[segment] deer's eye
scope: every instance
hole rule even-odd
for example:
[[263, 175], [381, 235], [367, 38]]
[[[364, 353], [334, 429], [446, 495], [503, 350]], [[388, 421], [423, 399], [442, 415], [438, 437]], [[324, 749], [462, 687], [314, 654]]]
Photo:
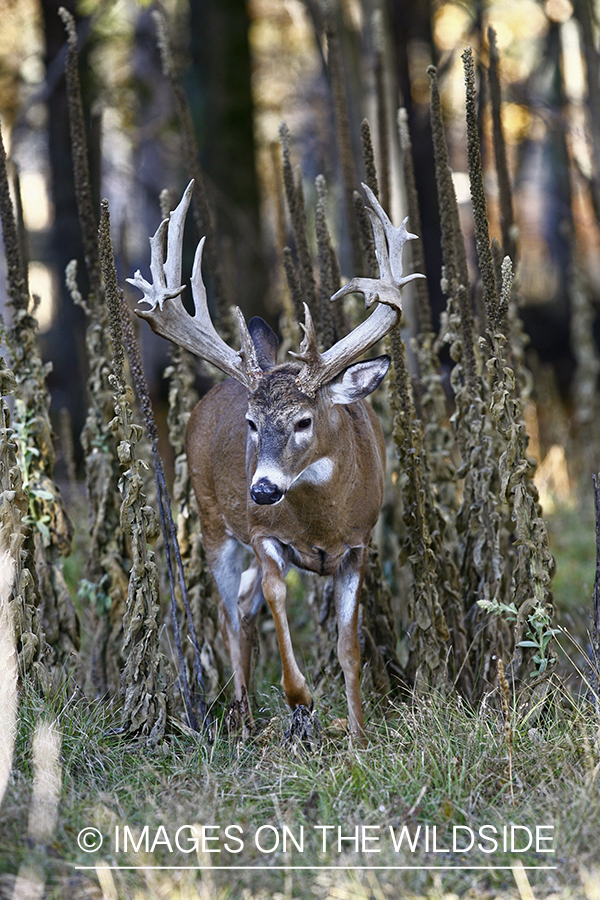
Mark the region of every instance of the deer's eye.
[[294, 428], [296, 432], [305, 432], [311, 427], [312, 421], [310, 417], [306, 417], [296, 422]]
[[247, 418], [248, 425], [251, 432], [257, 432], [257, 426], [255, 422], [251, 419]]

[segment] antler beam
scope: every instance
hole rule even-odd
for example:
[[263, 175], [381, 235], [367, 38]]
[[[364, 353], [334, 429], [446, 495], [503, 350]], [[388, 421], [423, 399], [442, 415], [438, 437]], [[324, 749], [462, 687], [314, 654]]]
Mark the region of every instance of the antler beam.
[[375, 249], [380, 271], [380, 279], [354, 278], [331, 297], [332, 302], [354, 292], [363, 293], [367, 309], [375, 302], [379, 304], [370, 316], [351, 332], [322, 354], [318, 352], [315, 331], [308, 310], [305, 305], [304, 339], [299, 352], [290, 354], [306, 363], [296, 379], [299, 388], [305, 393], [313, 396], [320, 387], [333, 379], [397, 325], [402, 311], [401, 292], [403, 287], [412, 280], [426, 277], [419, 273], [403, 276], [402, 269], [402, 251], [406, 241], [418, 237], [406, 230], [406, 218], [399, 228], [395, 228], [368, 185], [362, 184], [371, 206], [366, 208], [371, 218], [375, 243]]
[[[153, 331], [207, 361], [252, 390], [256, 387], [262, 374], [244, 317], [236, 307], [240, 337], [240, 351], [233, 350], [216, 332], [209, 314], [205, 287], [201, 271], [202, 254], [205, 238], [201, 239], [195, 253], [191, 284], [195, 312], [193, 317], [186, 312], [180, 297], [184, 287], [181, 283], [181, 266], [184, 223], [191, 199], [194, 183], [192, 179], [177, 208], [163, 221], [150, 241], [152, 283], [146, 281], [138, 270], [128, 282], [143, 292], [142, 301], [150, 306], [149, 310], [134, 310], [138, 315], [148, 321]], [[164, 252], [166, 238], [167, 246], [166, 259]]]

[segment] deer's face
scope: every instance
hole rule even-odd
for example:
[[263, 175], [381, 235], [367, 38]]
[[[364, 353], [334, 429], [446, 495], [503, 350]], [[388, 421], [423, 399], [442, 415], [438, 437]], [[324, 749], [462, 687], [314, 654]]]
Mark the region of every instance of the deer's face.
[[258, 386], [249, 396], [246, 418], [248, 425], [247, 454], [247, 472], [252, 500], [259, 505], [270, 505], [280, 502], [290, 488], [304, 484], [320, 485], [328, 482], [334, 474], [336, 457], [345, 451], [340, 425], [339, 406], [362, 400], [378, 386], [387, 371], [390, 361], [389, 357], [385, 356], [350, 365], [338, 376], [318, 389], [314, 398], [300, 391], [295, 381], [299, 371], [295, 365], [283, 364], [265, 372]]
[[291, 487], [305, 480], [317, 482], [331, 475], [332, 463], [323, 447], [328, 442], [324, 439], [330, 431], [330, 420], [323, 397], [310, 398], [299, 391], [294, 380], [298, 370], [293, 366], [282, 366], [265, 373], [258, 388], [250, 394], [246, 419], [248, 423], [247, 463], [250, 492], [253, 502], [262, 505], [279, 503]]

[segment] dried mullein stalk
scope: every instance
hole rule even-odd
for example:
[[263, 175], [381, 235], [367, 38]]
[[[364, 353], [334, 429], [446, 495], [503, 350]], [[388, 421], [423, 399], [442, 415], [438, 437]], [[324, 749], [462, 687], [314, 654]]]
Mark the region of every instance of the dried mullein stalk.
[[498, 323], [498, 300], [489, 232], [487, 213], [487, 204], [485, 196], [477, 119], [477, 110], [474, 61], [471, 48], [467, 48], [462, 55], [465, 78], [466, 96], [467, 148], [467, 157], [475, 231], [476, 246], [483, 287], [483, 297], [489, 323], [493, 329]]
[[324, 177], [320, 175], [316, 180], [317, 200], [315, 220], [318, 254], [319, 276], [319, 318], [321, 325], [321, 343], [324, 348], [330, 348], [338, 337], [334, 325], [332, 305], [329, 300], [333, 294], [340, 287], [339, 282], [334, 288], [332, 265], [332, 247], [326, 217], [327, 186]]
[[496, 33], [493, 28], [489, 26], [488, 33], [490, 56], [488, 71], [493, 128], [493, 134], [494, 152], [498, 184], [501, 229], [503, 250], [515, 263], [517, 248], [515, 237], [516, 229], [514, 218], [511, 187], [506, 154], [506, 147], [501, 112], [501, 91], [499, 73], [499, 59], [496, 38]]
[[[527, 455], [528, 438], [523, 420], [520, 397], [515, 393], [514, 373], [504, 358], [505, 335], [490, 328], [487, 335], [490, 347], [490, 355], [487, 363], [492, 387], [489, 413], [492, 421], [505, 443], [506, 448], [499, 461], [500, 486], [498, 495], [508, 506], [516, 535], [516, 561], [512, 575], [512, 599], [509, 605], [514, 619], [514, 650], [507, 672], [513, 680], [520, 678], [526, 699], [529, 692], [528, 686], [533, 686], [549, 675], [556, 660], [552, 648], [553, 630], [552, 626], [553, 612], [549, 591], [555, 561], [550, 551], [546, 526], [541, 516], [537, 492], [532, 478], [534, 466]], [[509, 303], [512, 290], [512, 263], [508, 255], [503, 262], [503, 289], [497, 309]], [[488, 604], [479, 604], [494, 612], [499, 610]]]
[[504, 726], [504, 736], [507, 748], [508, 762], [508, 771], [511, 799], [512, 804], [514, 805], [513, 764], [514, 746], [514, 733], [510, 708], [510, 692], [508, 683], [506, 679], [502, 660], [500, 657], [497, 664], [498, 682]]
[[78, 64], [77, 37], [75, 21], [71, 13], [63, 7], [58, 10], [67, 31], [68, 45], [65, 73], [67, 89], [67, 96], [76, 200], [83, 242], [85, 262], [90, 286], [90, 296], [87, 301], [94, 306], [101, 303], [101, 291], [100, 264], [97, 237], [97, 225], [92, 194], [89, 168], [85, 125], [82, 102]]
[[[204, 689], [204, 680], [196, 631], [189, 601], [182, 560], [175, 526], [171, 511], [171, 503], [162, 462], [158, 448], [158, 431], [155, 420], [138, 344], [135, 336], [130, 314], [125, 300], [121, 297], [121, 313], [123, 337], [129, 360], [130, 368], [141, 408], [151, 449], [161, 526], [165, 547], [165, 554], [171, 599], [172, 624], [178, 656], [180, 686], [188, 724], [196, 732], [206, 720], [206, 703]], [[184, 657], [178, 618], [177, 593], [181, 595], [186, 616], [188, 635], [193, 651], [191, 689]]]
[[402, 485], [403, 512], [407, 535], [400, 561], [410, 561], [413, 573], [413, 594], [408, 613], [411, 623], [411, 646], [415, 671], [413, 676], [416, 688], [444, 687], [447, 677], [447, 642], [450, 636], [440, 600], [439, 562], [436, 558], [430, 524], [430, 494], [424, 467], [424, 453], [422, 427], [414, 412], [406, 364], [404, 343], [397, 327], [390, 334], [393, 368], [390, 387], [392, 403], [396, 410], [393, 434], [398, 456], [400, 470], [403, 474]]
[[168, 696], [165, 681], [165, 660], [159, 649], [158, 617], [160, 610], [158, 587], [159, 579], [153, 552], [149, 546], [158, 537], [159, 529], [154, 510], [146, 504], [143, 492], [142, 460], [138, 457], [137, 446], [143, 434], [141, 427], [133, 422], [132, 406], [133, 392], [125, 380], [123, 341], [119, 294], [110, 236], [110, 221], [107, 201], [103, 201], [99, 232], [100, 259], [108, 311], [108, 319], [113, 350], [113, 370], [109, 380], [114, 389], [115, 416], [113, 422], [115, 434], [121, 437], [117, 450], [122, 472], [119, 485], [122, 495], [120, 518], [121, 529], [131, 540], [132, 565], [129, 577], [126, 611], [123, 623], [124, 635], [123, 651], [126, 660], [122, 675], [123, 704], [121, 733], [138, 738], [148, 746], [153, 746], [164, 738], [167, 728]]
[[50, 678], [43, 660], [47, 650], [38, 612], [37, 588], [32, 563], [30, 532], [23, 521], [29, 510], [29, 500], [23, 488], [21, 471], [17, 457], [18, 444], [15, 433], [10, 424], [10, 411], [4, 398], [15, 391], [16, 380], [5, 359], [0, 356], [0, 554], [8, 552], [13, 562], [7, 601], [7, 608], [3, 610], [4, 620], [13, 631], [19, 679], [31, 678], [43, 688], [48, 689]]
[[[433, 483], [436, 485], [438, 500], [445, 518], [450, 521], [458, 509], [457, 481], [454, 463], [455, 449], [454, 433], [447, 422], [446, 399], [441, 376], [441, 367], [433, 329], [430, 300], [426, 279], [419, 279], [414, 284], [418, 322], [417, 333], [413, 342], [418, 365], [420, 393], [419, 400], [420, 412], [423, 421], [424, 441], [427, 450]], [[405, 109], [400, 110], [398, 116], [398, 129], [403, 158], [403, 170], [411, 228], [419, 235], [421, 227], [412, 156], [412, 148]], [[424, 272], [425, 262], [421, 238], [417, 238], [410, 245], [413, 269]]]
[[[413, 268], [417, 271], [425, 272], [425, 261], [422, 240], [420, 236], [422, 231], [414, 168], [412, 143], [408, 126], [408, 115], [405, 108], [398, 110], [397, 120], [399, 140], [402, 153], [402, 168], [407, 201], [407, 209], [411, 229], [419, 236], [411, 245], [411, 256]], [[426, 279], [420, 279], [415, 282], [414, 287], [417, 303], [418, 326], [416, 329], [420, 335], [427, 335], [433, 332], [430, 298]]]
[[322, 324], [322, 340], [324, 348], [328, 348], [345, 334], [347, 329], [344, 317], [342, 304], [330, 304], [331, 297], [340, 287], [340, 271], [337, 257], [333, 248], [326, 217], [327, 186], [324, 177], [321, 175], [316, 178], [317, 202], [315, 219], [318, 254], [320, 317]]
[[[363, 257], [365, 261], [367, 274], [371, 277], [376, 277], [378, 269], [372, 230], [368, 216], [362, 198], [356, 190], [353, 195], [355, 213], [359, 228], [359, 235], [361, 240]], [[379, 200], [379, 183], [371, 137], [370, 124], [365, 118], [361, 124], [361, 137], [363, 164], [365, 171], [365, 183]]]
[[379, 200], [379, 183], [375, 161], [375, 157], [372, 142], [370, 126], [368, 121], [365, 117], [361, 124], [361, 140], [364, 170], [365, 170], [365, 183]]
[[61, 558], [67, 556], [71, 551], [72, 528], [58, 487], [54, 479], [55, 457], [49, 411], [50, 396], [45, 379], [51, 367], [42, 363], [36, 348], [37, 322], [31, 313], [25, 273], [26, 262], [21, 258], [16, 222], [9, 191], [4, 148], [0, 137], [0, 210], [8, 267], [8, 306], [12, 315], [12, 325], [6, 332], [6, 340], [16, 377], [14, 430], [17, 435], [24, 490], [29, 500], [28, 521], [34, 549], [34, 564], [37, 572], [42, 627], [52, 652], [46, 655], [45, 662], [58, 672], [63, 666], [71, 669], [78, 660], [79, 636], [79, 620], [64, 578]]
[[[218, 631], [217, 604], [211, 602], [212, 580], [207, 564], [201, 534], [197, 506], [189, 473], [184, 441], [185, 431], [190, 414], [198, 399], [194, 386], [195, 380], [195, 362], [188, 352], [178, 347], [172, 347], [171, 364], [164, 374], [169, 380], [167, 421], [169, 432], [169, 439], [174, 455], [173, 497], [178, 511], [177, 524], [177, 538], [180, 548], [192, 617], [199, 637], [201, 669], [203, 673], [207, 700], [212, 701], [217, 696], [222, 673], [219, 659], [214, 649]], [[184, 640], [188, 630], [187, 619], [182, 616], [181, 629], [183, 637], [184, 654], [191, 676], [194, 666], [194, 649], [191, 642]]]
[[358, 191], [354, 191], [353, 196], [355, 217], [358, 224], [358, 228], [359, 238], [361, 242], [362, 252], [365, 262], [365, 270], [370, 277], [375, 277], [378, 270], [377, 261], [373, 239], [371, 224], [366, 211], [363, 199]]
[[503, 620], [484, 617], [477, 603], [478, 599], [492, 599], [497, 603], [506, 585], [505, 558], [509, 537], [503, 526], [504, 517], [499, 511], [497, 498], [498, 472], [496, 446], [486, 427], [487, 384], [483, 378], [474, 342], [473, 314], [470, 304], [470, 288], [456, 196], [449, 164], [436, 70], [430, 66], [431, 100], [431, 118], [441, 222], [444, 271], [442, 286], [448, 298], [447, 310], [442, 319], [440, 341], [448, 345], [454, 364], [451, 380], [455, 396], [455, 410], [452, 421], [462, 462], [456, 478], [464, 478], [462, 501], [456, 519], [461, 592], [469, 643], [472, 668], [478, 675], [474, 696], [478, 697], [495, 678], [495, 661], [498, 648], [510, 647], [510, 630]]
[[383, 695], [405, 687], [406, 677], [397, 654], [398, 637], [393, 614], [392, 592], [383, 574], [379, 553], [373, 541], [371, 541], [361, 597], [361, 612], [359, 634], [361, 658], [367, 660], [374, 689]]
[[[489, 419], [493, 426], [491, 437], [498, 460], [498, 495], [500, 507], [506, 509], [516, 535], [510, 601], [480, 599], [479, 604], [483, 609], [503, 615], [506, 620], [514, 621], [512, 656], [506, 673], [514, 681], [521, 679], [520, 689], [523, 703], [531, 702], [536, 686], [540, 684], [538, 695], [548, 688], [543, 683], [550, 673], [555, 659], [552, 649], [553, 630], [552, 626], [553, 610], [550, 601], [549, 590], [554, 564], [533, 478], [534, 465], [527, 455], [528, 437], [522, 416], [522, 400], [517, 389], [514, 372], [508, 363], [505, 350], [506, 336], [503, 330], [513, 297], [512, 261], [507, 255], [501, 265], [501, 294], [497, 293], [493, 256], [491, 249], [477, 125], [474, 63], [471, 49], [467, 49], [462, 55], [465, 73], [468, 165], [478, 259], [482, 275], [487, 324], [482, 350], [487, 354], [486, 365], [489, 382]], [[504, 559], [501, 547], [497, 557]]]
[[103, 289], [92, 290], [89, 305], [81, 297], [76, 280], [76, 264], [74, 260], [67, 268], [67, 286], [75, 303], [84, 307], [87, 320], [85, 338], [89, 369], [87, 383], [88, 409], [85, 423], [80, 437], [85, 460], [87, 509], [90, 544], [85, 567], [85, 576], [80, 585], [79, 596], [92, 607], [95, 631], [90, 666], [90, 681], [96, 697], [117, 696], [120, 690], [120, 673], [123, 663], [121, 650], [123, 641], [122, 621], [124, 615], [128, 581], [125, 568], [128, 557], [125, 538], [119, 526], [120, 495], [117, 486], [121, 474], [112, 424], [114, 417], [113, 391], [109, 382], [111, 370], [111, 357], [106, 309], [98, 300], [103, 297]]
[[302, 302], [306, 302], [311, 312], [320, 338], [321, 321], [312, 261], [308, 245], [306, 215], [302, 187], [301, 174], [295, 176], [291, 161], [290, 146], [290, 134], [286, 123], [281, 123], [279, 133], [281, 143], [283, 180], [297, 258], [297, 266], [294, 274], [289, 270], [293, 258], [290, 252], [284, 252], [284, 264], [295, 312], [299, 320], [303, 320], [303, 309]]
[[86, 316], [86, 346], [89, 369], [87, 384], [88, 409], [85, 423], [80, 437], [85, 459], [88, 519], [91, 542], [79, 594], [93, 608], [95, 628], [90, 671], [91, 682], [96, 696], [116, 696], [120, 691], [122, 627], [128, 581], [125, 569], [127, 556], [124, 537], [119, 526], [120, 496], [117, 487], [120, 471], [114, 435], [110, 424], [114, 417], [113, 392], [108, 380], [111, 370], [111, 356], [107, 316], [102, 283], [97, 235], [97, 222], [92, 194], [78, 66], [76, 29], [72, 15], [63, 8], [61, 15], [68, 33], [68, 49], [66, 73], [69, 119], [73, 151], [75, 189], [89, 284], [89, 294], [84, 300], [78, 288], [76, 262], [72, 261], [67, 268], [66, 283], [74, 303], [82, 307]]

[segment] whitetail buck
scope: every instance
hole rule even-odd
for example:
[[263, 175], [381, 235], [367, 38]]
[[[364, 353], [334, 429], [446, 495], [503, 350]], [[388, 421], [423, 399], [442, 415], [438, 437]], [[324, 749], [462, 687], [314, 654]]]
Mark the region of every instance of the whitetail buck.
[[[151, 285], [137, 271], [130, 283], [141, 289], [151, 310], [137, 311], [156, 332], [216, 366], [231, 378], [213, 388], [194, 408], [187, 427], [186, 446], [190, 475], [197, 498], [207, 559], [221, 597], [219, 613], [223, 637], [232, 665], [236, 700], [246, 709], [255, 619], [265, 597], [273, 615], [283, 668], [282, 685], [290, 708], [312, 707], [311, 692], [294, 656], [286, 612], [285, 574], [291, 565], [333, 578], [338, 632], [338, 657], [345, 677], [350, 734], [364, 742], [364, 727], [359, 684], [358, 610], [370, 536], [379, 514], [383, 498], [385, 449], [381, 425], [365, 397], [378, 387], [391, 362], [387, 356], [356, 363], [357, 359], [398, 324], [401, 312], [401, 287], [419, 275], [402, 276], [401, 248], [410, 235], [404, 223], [396, 229], [367, 187], [380, 279], [356, 278], [336, 293], [332, 301], [356, 291], [364, 294], [367, 308], [377, 300], [378, 306], [364, 322], [326, 351], [320, 354], [310, 312], [305, 305], [304, 338], [293, 362], [277, 364], [277, 337], [261, 318], [253, 318], [248, 325], [237, 309], [241, 346], [237, 353], [218, 336], [210, 319], [201, 272], [203, 239], [197, 247], [192, 276], [195, 316], [188, 315], [180, 299], [183, 225], [193, 187], [191, 183], [177, 209], [160, 226], [151, 241]], [[253, 551], [257, 561], [242, 574], [245, 547]]]

